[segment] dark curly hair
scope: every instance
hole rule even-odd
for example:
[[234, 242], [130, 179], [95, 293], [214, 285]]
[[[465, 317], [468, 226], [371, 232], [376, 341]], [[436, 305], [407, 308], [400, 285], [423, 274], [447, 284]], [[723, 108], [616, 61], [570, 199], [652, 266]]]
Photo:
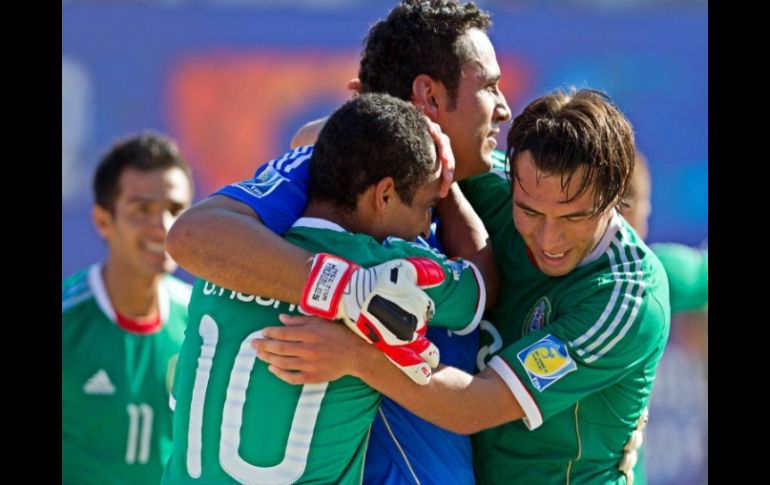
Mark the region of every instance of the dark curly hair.
[[115, 143], [101, 159], [97, 167], [93, 181], [93, 187], [96, 204], [113, 213], [115, 202], [119, 195], [119, 180], [122, 173], [128, 168], [144, 171], [177, 167], [183, 170], [187, 176], [191, 189], [193, 188], [191, 168], [181, 155], [177, 145], [172, 139], [159, 133], [151, 131], [147, 131], [136, 135], [122, 139]]
[[633, 129], [630, 122], [605, 93], [589, 89], [576, 90], [573, 86], [568, 93], [559, 90], [539, 98], [531, 103], [514, 120], [507, 136], [508, 147], [506, 155], [510, 167], [512, 184], [516, 179], [515, 155], [529, 149], [538, 170], [545, 174], [561, 176], [562, 189], [569, 185], [577, 169], [583, 165], [584, 170], [576, 192], [572, 194], [568, 202], [578, 198], [593, 186], [595, 190], [594, 201], [595, 215], [600, 214], [611, 205], [619, 204], [629, 185], [634, 166], [635, 150]]
[[393, 9], [385, 20], [378, 21], [371, 29], [366, 39], [359, 70], [362, 92], [384, 92], [405, 100], [411, 99], [413, 81], [419, 74], [426, 74], [447, 87], [452, 110], [455, 103], [462, 65], [470, 59], [467, 48], [457, 40], [470, 29], [475, 28], [485, 31], [491, 26], [490, 14], [480, 9], [472, 2], [462, 5], [455, 0], [404, 0]]
[[437, 167], [435, 145], [429, 133], [426, 119], [415, 106], [408, 102], [383, 93], [368, 93], [356, 97], [345, 103], [332, 114], [321, 131], [310, 160], [310, 174], [308, 197], [310, 201], [327, 201], [332, 203], [344, 213], [355, 211], [359, 195], [386, 177], [392, 177], [398, 194], [405, 204], [410, 205], [417, 189], [435, 173]]

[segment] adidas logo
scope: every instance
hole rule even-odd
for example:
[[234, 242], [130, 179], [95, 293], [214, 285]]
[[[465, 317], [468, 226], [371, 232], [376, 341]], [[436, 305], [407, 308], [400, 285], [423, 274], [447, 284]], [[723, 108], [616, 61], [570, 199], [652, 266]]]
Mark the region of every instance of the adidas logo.
[[115, 386], [113, 385], [104, 369], [100, 369], [97, 373], [87, 380], [83, 387], [84, 394], [88, 394], [111, 395], [115, 393]]

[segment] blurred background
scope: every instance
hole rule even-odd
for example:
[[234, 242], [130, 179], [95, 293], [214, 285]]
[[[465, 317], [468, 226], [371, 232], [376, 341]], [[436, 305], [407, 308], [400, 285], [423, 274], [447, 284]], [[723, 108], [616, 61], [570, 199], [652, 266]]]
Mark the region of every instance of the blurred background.
[[[370, 25], [396, 5], [396, 0], [150, 0], [146, 1], [62, 1], [62, 277], [100, 258], [106, 253], [90, 222], [91, 176], [98, 159], [118, 137], [154, 128], [175, 138], [194, 171], [197, 201], [229, 182], [249, 177], [257, 166], [285, 152], [292, 134], [306, 121], [328, 114], [349, 96], [345, 83], [357, 75], [360, 48]], [[708, 13], [706, 0], [481, 0], [475, 3], [493, 14], [492, 38], [503, 74], [502, 87], [515, 116], [532, 98], [558, 87], [591, 87], [607, 91], [635, 125], [637, 147], [648, 156], [653, 183], [649, 242], [677, 242], [695, 246], [704, 245], [708, 235]], [[707, 481], [707, 387], [705, 322], [673, 326], [670, 347], [664, 355], [652, 399], [647, 455], [649, 484], [695, 484]]]

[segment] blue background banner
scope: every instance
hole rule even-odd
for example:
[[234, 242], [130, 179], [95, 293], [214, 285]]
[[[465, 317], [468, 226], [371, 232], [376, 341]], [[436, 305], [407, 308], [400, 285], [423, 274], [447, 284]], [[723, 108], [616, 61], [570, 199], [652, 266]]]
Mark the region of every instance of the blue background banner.
[[[103, 257], [106, 251], [91, 225], [92, 174], [99, 157], [120, 137], [151, 128], [176, 138], [196, 177], [197, 201], [226, 184], [250, 176], [257, 166], [286, 151], [292, 134], [305, 122], [328, 114], [349, 96], [345, 83], [356, 76], [361, 46], [370, 25], [388, 12], [396, 0], [239, 0], [170, 0], [105, 6], [102, 2], [67, 1], [62, 7], [62, 276]], [[634, 123], [638, 148], [648, 156], [653, 180], [653, 207], [648, 241], [680, 242], [697, 246], [708, 240], [708, 71], [706, 2], [670, 2], [634, 0], [490, 1], [478, 3], [493, 13], [492, 37], [503, 73], [502, 88], [515, 115], [535, 97], [559, 87], [590, 87], [605, 90]], [[698, 340], [681, 334], [688, 327], [680, 323], [672, 326], [672, 339], [662, 362], [652, 402], [648, 446], [649, 483], [704, 483], [707, 457], [707, 375], [703, 359], [685, 344]], [[575, 4], [594, 4], [594, 8], [576, 9]], [[497, 146], [506, 147], [503, 133]]]
[[[91, 175], [98, 158], [118, 137], [151, 127], [175, 137], [195, 170], [198, 200], [230, 181], [250, 176], [256, 166], [285, 151], [292, 133], [305, 121], [327, 114], [346, 98], [345, 81], [356, 76], [360, 49], [370, 24], [387, 13], [391, 3], [307, 10], [287, 7], [221, 6], [188, 2], [180, 5], [101, 5], [76, 3], [62, 5], [62, 270], [64, 275], [103, 255], [103, 249], [90, 224]], [[491, 5], [494, 23], [491, 35], [503, 72], [503, 90], [515, 114], [533, 98], [557, 87], [586, 86], [606, 90], [633, 121], [638, 145], [650, 161], [654, 182], [650, 241], [676, 241], [697, 245], [707, 238], [707, 128], [708, 106], [707, 14], [705, 6], [582, 11], [550, 8], [504, 8]]]

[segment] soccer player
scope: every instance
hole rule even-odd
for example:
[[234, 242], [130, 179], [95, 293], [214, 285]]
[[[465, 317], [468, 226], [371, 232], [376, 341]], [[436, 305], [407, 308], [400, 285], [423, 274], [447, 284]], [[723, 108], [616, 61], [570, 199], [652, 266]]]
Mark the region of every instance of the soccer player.
[[146, 132], [117, 142], [98, 164], [93, 183], [95, 199], [92, 215], [97, 231], [107, 244], [108, 253], [104, 264], [93, 264], [62, 281], [62, 483], [97, 484], [113, 483], [136, 484], [158, 483], [171, 450], [172, 413], [169, 407], [169, 370], [173, 369], [187, 322], [187, 306], [190, 294], [190, 286], [171, 276], [176, 266], [165, 251], [164, 240], [169, 226], [191, 204], [193, 187], [190, 169], [173, 141], [156, 133]]
[[[357, 484], [361, 482], [369, 428], [379, 405], [380, 394], [358, 379], [349, 377], [305, 386], [291, 386], [274, 377], [265, 364], [255, 359], [250, 343], [264, 327], [278, 324], [280, 313], [299, 314], [298, 306], [270, 298], [237, 292], [200, 278], [195, 284], [190, 305], [191, 322], [180, 355], [175, 392], [174, 451], [164, 476], [164, 483], [287, 483]], [[407, 242], [429, 231], [431, 210], [439, 199], [440, 169], [426, 119], [412, 104], [388, 95], [371, 93], [360, 95], [336, 110], [324, 127], [310, 159], [309, 201], [302, 216], [285, 235], [287, 240], [314, 253], [335, 252], [366, 268], [400, 257], [402, 265], [415, 266], [418, 282], [427, 276], [425, 267], [432, 267], [434, 281], [426, 291], [436, 304], [432, 323], [464, 334], [477, 326], [484, 308], [484, 286], [475, 266], [461, 260], [448, 260], [422, 243]], [[387, 262], [386, 279], [400, 287], [405, 270]]]
[[[486, 33], [491, 23], [490, 16], [471, 2], [462, 5], [455, 0], [405, 0], [371, 28], [362, 55], [359, 73], [361, 92], [384, 92], [414, 103], [449, 136], [456, 163], [455, 177], [460, 180], [491, 169], [499, 126], [510, 118], [509, 106], [499, 88], [500, 70], [493, 47]], [[168, 251], [185, 269], [221, 287], [298, 304], [314, 254], [282, 239], [276, 234], [283, 234], [301, 214], [306, 202], [308, 164], [313, 148], [304, 146], [259, 168], [254, 178], [227, 187], [191, 209], [174, 225], [167, 238]], [[372, 429], [364, 481], [368, 483], [407, 484], [421, 483], [466, 484], [473, 481], [471, 445], [468, 437], [449, 432], [416, 417], [388, 399], [384, 399]], [[490, 258], [486, 232], [453, 227], [456, 217], [441, 214], [446, 206], [466, 214], [473, 212], [455, 186], [437, 208], [444, 253], [469, 259]], [[428, 336], [440, 349], [442, 362], [473, 372], [479, 336], [477, 330], [464, 336], [441, 329], [428, 329]], [[453, 175], [450, 165], [442, 173], [445, 193]], [[488, 295], [495, 294], [493, 285], [487, 285]], [[472, 244], [463, 244], [470, 235]]]
[[[707, 314], [702, 311], [708, 305], [708, 249], [694, 248], [676, 243], [650, 243], [650, 248], [660, 260], [666, 272], [669, 285], [672, 322], [707, 321]], [[625, 197], [619, 208], [621, 214], [643, 240], [647, 239], [649, 218], [652, 211], [651, 197], [652, 183], [648, 162], [644, 154], [637, 150], [635, 154], [635, 162], [631, 180]], [[642, 485], [647, 484], [646, 445], [639, 448], [637, 462], [634, 468], [635, 483]], [[697, 333], [694, 341], [700, 341], [700, 336], [707, 332], [704, 325], [697, 325], [693, 327]], [[657, 388], [664, 387], [663, 393], [675, 391], [665, 388], [666, 379]], [[668, 373], [675, 372], [672, 366]], [[682, 312], [693, 312], [685, 316]], [[700, 395], [692, 398], [701, 399]], [[662, 372], [667, 368], [661, 367]]]
[[474, 437], [475, 474], [479, 484], [626, 483], [633, 481], [632, 471], [647, 402], [657, 366], [668, 336], [670, 315], [667, 279], [659, 261], [616, 210], [633, 169], [634, 139], [630, 123], [605, 95], [589, 89], [570, 93], [558, 92], [535, 99], [514, 121], [507, 137], [510, 180], [497, 171], [465, 181], [462, 188], [489, 229], [501, 275], [501, 299], [486, 315], [479, 359], [485, 368], [475, 376], [449, 366], [438, 368], [427, 385], [417, 386], [382, 363], [382, 356], [317, 318], [295, 316], [284, 321], [288, 326], [268, 328], [253, 343], [260, 359], [272, 365], [275, 374], [290, 383], [309, 383], [345, 375], [357, 376], [423, 418], [460, 433], [477, 433]]
[[[673, 313], [703, 309], [708, 303], [708, 250], [690, 247], [675, 243], [656, 243], [649, 245], [665, 268], [669, 280], [671, 309]], [[621, 214], [637, 232], [642, 239], [646, 239], [648, 231], [648, 221], [652, 211], [651, 198], [652, 183], [647, 160], [641, 152], [637, 151], [631, 183], [624, 202], [620, 207]]]

